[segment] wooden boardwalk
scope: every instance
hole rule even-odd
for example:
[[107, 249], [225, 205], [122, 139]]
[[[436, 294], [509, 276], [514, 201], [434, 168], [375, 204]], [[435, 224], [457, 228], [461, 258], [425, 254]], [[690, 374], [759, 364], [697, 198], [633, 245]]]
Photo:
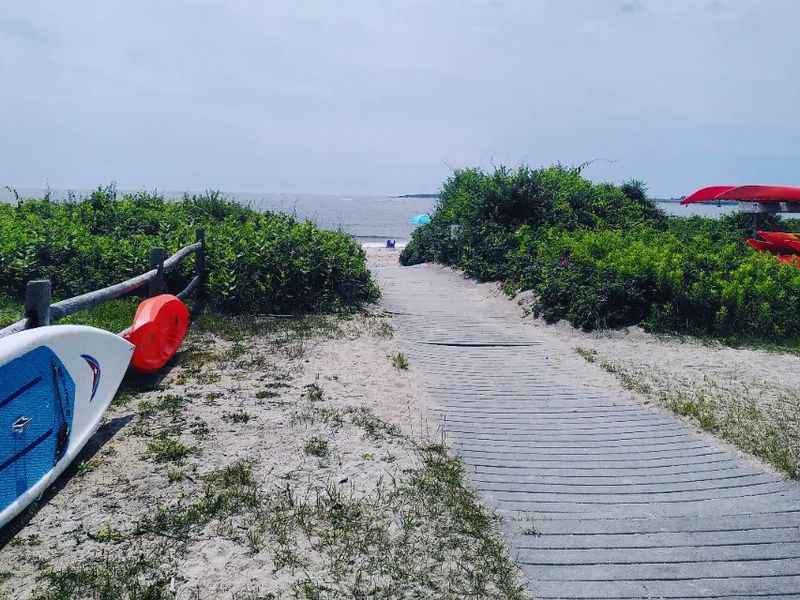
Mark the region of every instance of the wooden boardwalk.
[[429, 265], [410, 267], [372, 265], [384, 292], [383, 306], [394, 314], [394, 327], [443, 422], [449, 442], [467, 465], [473, 485], [502, 516], [511, 552], [527, 576], [531, 592], [537, 599], [729, 598], [800, 599], [800, 486], [763, 470], [692, 429], [670, 414], [616, 396], [584, 379], [590, 367], [554, 337], [521, 326], [512, 303], [487, 302], [474, 284], [446, 269]]

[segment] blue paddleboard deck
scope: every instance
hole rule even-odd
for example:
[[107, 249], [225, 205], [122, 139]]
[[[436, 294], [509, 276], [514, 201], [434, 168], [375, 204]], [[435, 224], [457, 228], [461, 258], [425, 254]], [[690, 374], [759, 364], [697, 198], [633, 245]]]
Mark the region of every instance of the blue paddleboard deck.
[[59, 358], [49, 347], [41, 346], [24, 354], [0, 367], [0, 511], [4, 510], [49, 473], [64, 454], [68, 445], [75, 400], [75, 384]]

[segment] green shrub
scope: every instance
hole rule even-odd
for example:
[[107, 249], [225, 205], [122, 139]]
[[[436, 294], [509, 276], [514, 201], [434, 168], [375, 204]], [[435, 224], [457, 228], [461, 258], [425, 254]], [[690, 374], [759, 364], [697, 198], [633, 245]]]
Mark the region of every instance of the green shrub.
[[7, 326], [22, 318], [23, 314], [23, 308], [20, 303], [13, 299], [0, 294], [0, 329]]
[[[374, 299], [378, 293], [367, 269], [364, 252], [354, 240], [345, 234], [318, 229], [311, 222], [299, 222], [287, 215], [257, 212], [225, 199], [213, 192], [169, 202], [157, 194], [140, 193], [118, 196], [113, 188], [100, 188], [85, 199], [57, 203], [46, 200], [27, 200], [18, 206], [0, 205], [0, 293], [21, 300], [28, 279], [50, 278], [56, 298], [69, 297], [115, 283], [148, 270], [149, 248], [162, 247], [170, 253], [194, 241], [196, 228], [206, 229], [209, 301], [214, 308], [236, 313], [291, 313], [338, 308]], [[182, 288], [193, 274], [193, 259], [188, 260], [170, 276], [170, 289]]]
[[594, 184], [580, 175], [580, 170], [555, 166], [535, 171], [524, 166], [512, 171], [500, 166], [491, 175], [476, 169], [458, 170], [445, 182], [430, 224], [417, 229], [401, 255], [401, 264], [410, 264], [434, 260], [460, 267], [468, 274], [482, 280], [505, 279], [509, 274], [509, 255], [517, 246], [515, 232], [522, 226], [535, 233], [554, 226], [569, 230], [585, 228], [620, 228], [642, 223], [657, 225], [665, 221], [665, 217], [649, 202], [638, 197], [633, 191], [636, 186], [631, 184], [627, 195], [622, 189], [609, 184]]
[[[594, 184], [581, 177], [579, 170], [557, 166], [538, 170], [500, 168], [490, 175], [474, 169], [457, 171], [446, 181], [430, 224], [417, 229], [401, 255], [403, 265], [433, 260], [457, 266], [477, 279], [502, 280], [508, 294], [527, 289], [535, 291], [534, 312], [549, 321], [565, 319], [577, 327], [589, 329], [641, 324], [651, 330], [712, 336], [730, 340], [796, 343], [800, 340], [800, 271], [747, 247], [743, 240], [753, 234], [753, 215], [735, 214], [718, 219], [665, 217], [647, 198], [645, 185], [633, 179], [618, 187], [608, 184]], [[755, 229], [800, 231], [800, 222], [758, 214]]]
[[690, 239], [683, 239], [671, 232], [661, 232], [642, 227], [626, 232], [610, 230], [571, 232], [552, 230], [541, 240], [533, 241], [522, 232], [515, 260], [515, 281], [506, 284], [513, 289], [532, 289], [536, 291], [535, 312], [549, 321], [565, 319], [580, 328], [615, 327], [640, 323], [652, 330], [732, 338], [744, 338], [791, 342], [800, 338], [800, 323], [796, 318], [800, 305], [800, 270], [780, 263], [770, 256], [752, 251], [739, 241], [721, 241], [706, 233], [698, 233]]

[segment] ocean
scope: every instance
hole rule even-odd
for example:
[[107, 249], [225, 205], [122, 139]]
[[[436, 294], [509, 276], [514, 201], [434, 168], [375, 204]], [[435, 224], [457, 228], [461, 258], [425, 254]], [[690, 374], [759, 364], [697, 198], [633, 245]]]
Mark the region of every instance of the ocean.
[[395, 239], [398, 244], [403, 244], [409, 239], [415, 226], [409, 222], [413, 216], [432, 212], [436, 198], [401, 198], [386, 196], [283, 194], [231, 194], [230, 197], [257, 210], [266, 210], [286, 212], [311, 221], [323, 228], [345, 231], [364, 244], [385, 244], [387, 239]]
[[[409, 223], [413, 216], [432, 212], [436, 198], [402, 198], [378, 195], [343, 195], [260, 193], [230, 193], [225, 196], [257, 210], [287, 212], [301, 219], [309, 219], [320, 227], [347, 232], [361, 243], [369, 245], [383, 245], [387, 239], [395, 239], [400, 246], [408, 240], [415, 226]], [[675, 202], [656, 201], [657, 206], [669, 214], [677, 216], [699, 215], [713, 218], [736, 211], [738, 206], [732, 205], [719, 206], [706, 204], [683, 206]], [[24, 197], [41, 197], [45, 191], [41, 189], [20, 189], [19, 194]], [[64, 190], [51, 190], [52, 197], [56, 199], [66, 198], [68, 192]], [[4, 189], [0, 191], [0, 201], [13, 201], [13, 195]], [[178, 197], [183, 193], [161, 192], [168, 197]], [[85, 195], [88, 191], [80, 190], [75, 192], [78, 196]]]
[[669, 215], [682, 217], [701, 216], [711, 218], [717, 218], [720, 216], [733, 213], [738, 211], [738, 205], [733, 205], [727, 204], [719, 206], [715, 204], [692, 204], [684, 206], [678, 202], [668, 201], [660, 201], [656, 200], [655, 205]]

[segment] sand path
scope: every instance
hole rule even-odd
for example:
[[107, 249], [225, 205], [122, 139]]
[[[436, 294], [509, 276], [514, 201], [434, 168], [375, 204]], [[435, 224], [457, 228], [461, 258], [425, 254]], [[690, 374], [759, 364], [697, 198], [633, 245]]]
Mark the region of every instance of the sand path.
[[488, 297], [484, 289], [447, 268], [431, 265], [399, 267], [394, 253], [371, 251], [369, 263], [383, 290], [383, 306], [393, 313], [394, 328], [444, 424], [448, 440], [468, 466], [472, 482], [486, 501], [502, 513], [511, 552], [526, 574], [536, 598], [800, 598], [800, 488], [657, 407], [643, 405], [620, 387], [616, 380], [587, 364], [564, 339], [544, 329], [520, 327], [518, 307], [504, 300]]

